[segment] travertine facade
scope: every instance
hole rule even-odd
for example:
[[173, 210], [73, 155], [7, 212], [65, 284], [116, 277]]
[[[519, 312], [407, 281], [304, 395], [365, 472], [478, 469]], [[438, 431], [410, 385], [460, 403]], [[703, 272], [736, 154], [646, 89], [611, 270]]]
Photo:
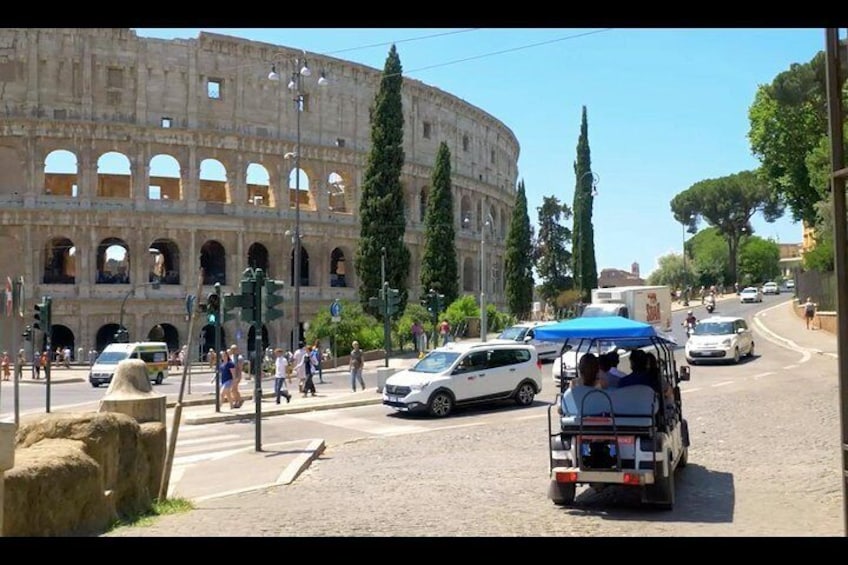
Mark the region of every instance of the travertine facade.
[[[219, 281], [226, 292], [237, 291], [241, 272], [249, 265], [264, 268], [268, 276], [292, 283], [292, 235], [297, 194], [293, 161], [284, 157], [296, 150], [296, 110], [286, 82], [296, 59], [305, 57], [314, 75], [303, 79], [304, 110], [301, 116], [300, 199], [302, 244], [301, 321], [306, 321], [336, 298], [357, 300], [354, 260], [357, 239], [359, 190], [370, 142], [369, 109], [379, 85], [381, 70], [293, 49], [204, 32], [194, 40], [143, 39], [129, 29], [0, 29], [0, 252], [6, 276], [23, 275], [28, 302], [14, 337], [9, 319], [2, 318], [0, 344], [9, 351], [17, 350], [22, 324], [31, 323], [33, 297], [53, 296], [53, 347], [68, 345], [75, 351], [103, 347], [117, 330], [121, 303], [131, 339], [154, 338], [159, 325], [172, 348], [186, 341], [184, 296], [196, 291], [198, 267], [205, 268], [204, 295]], [[493, 218], [494, 245], [486, 245], [487, 291], [495, 303], [503, 301], [503, 245], [514, 200], [519, 145], [511, 130], [487, 113], [441, 90], [407, 78], [403, 88], [405, 166], [404, 170], [406, 242], [412, 253], [410, 299], [417, 297], [424, 211], [432, 167], [440, 141], [445, 140], [451, 149], [461, 290], [480, 292], [480, 235], [485, 218]], [[292, 321], [283, 318], [266, 325], [270, 343], [289, 343]], [[267, 80], [271, 64], [276, 63], [282, 81]], [[236, 342], [236, 326], [227, 324], [225, 341]], [[318, 87], [316, 79], [322, 71], [330, 81], [329, 88]], [[159, 289], [147, 285], [155, 273], [164, 280]], [[252, 333], [238, 340], [253, 350]]]

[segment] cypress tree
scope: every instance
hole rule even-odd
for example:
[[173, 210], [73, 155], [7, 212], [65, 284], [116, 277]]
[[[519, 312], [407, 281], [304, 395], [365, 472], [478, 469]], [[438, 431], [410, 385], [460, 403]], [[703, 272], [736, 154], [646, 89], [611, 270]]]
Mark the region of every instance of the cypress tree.
[[439, 290], [445, 297], [446, 304], [451, 304], [458, 296], [459, 285], [456, 247], [451, 175], [450, 150], [445, 142], [441, 142], [437, 154], [431, 179], [431, 188], [425, 216], [425, 246], [422, 262], [420, 282], [425, 292], [431, 288]]
[[360, 282], [359, 289], [360, 302], [366, 307], [370, 296], [378, 296], [382, 282], [381, 277], [382, 248], [386, 249], [386, 278], [390, 287], [399, 289], [401, 298], [399, 314], [404, 311], [408, 295], [406, 284], [409, 271], [410, 253], [404, 242], [406, 224], [402, 185], [400, 179], [405, 157], [403, 149], [402, 78], [402, 69], [395, 45], [392, 45], [386, 60], [379, 88], [370, 112], [371, 126], [371, 144], [363, 180], [359, 211], [360, 225], [360, 236], [356, 253], [356, 271]]
[[519, 182], [506, 241], [505, 258], [505, 292], [508, 309], [514, 315], [520, 319], [528, 319], [532, 307], [534, 286], [533, 271], [533, 248], [532, 244], [533, 232], [528, 215], [524, 181]]
[[581, 127], [577, 147], [577, 157], [574, 163], [576, 182], [573, 207], [573, 258], [575, 287], [580, 290], [583, 301], [589, 302], [591, 295], [591, 290], [597, 287], [598, 277], [594, 246], [594, 237], [592, 221], [594, 180], [591, 165], [590, 149], [588, 139], [587, 107], [583, 106]]

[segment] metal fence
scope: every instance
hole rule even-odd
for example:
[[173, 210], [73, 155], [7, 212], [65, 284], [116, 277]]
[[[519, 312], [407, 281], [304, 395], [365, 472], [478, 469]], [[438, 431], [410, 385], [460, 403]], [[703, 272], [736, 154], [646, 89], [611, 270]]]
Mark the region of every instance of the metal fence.
[[806, 271], [804, 272], [798, 271], [795, 276], [796, 290], [796, 296], [800, 302], [804, 302], [808, 296], [816, 303], [818, 311], [835, 311], [837, 298], [837, 281], [835, 272]]

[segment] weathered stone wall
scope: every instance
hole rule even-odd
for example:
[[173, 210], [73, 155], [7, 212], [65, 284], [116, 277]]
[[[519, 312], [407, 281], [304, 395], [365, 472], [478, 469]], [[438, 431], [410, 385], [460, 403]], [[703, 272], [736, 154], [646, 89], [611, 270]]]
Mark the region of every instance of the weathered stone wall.
[[150, 508], [157, 495], [165, 460], [166, 432], [163, 423], [153, 422], [138, 424], [132, 417], [115, 413], [55, 413], [24, 418], [16, 435], [15, 466], [6, 473], [3, 536], [50, 536], [87, 535], [103, 532], [119, 517], [137, 514]]
[[[117, 323], [118, 305], [129, 286], [96, 284], [98, 246], [109, 237], [126, 242], [130, 258], [130, 285], [148, 280], [147, 249], [162, 238], [174, 243], [169, 269], [180, 273], [179, 283], [154, 292], [140, 288], [126, 305], [124, 321], [133, 339], [144, 339], [153, 326], [163, 323], [182, 328], [184, 311], [178, 298], [194, 292], [202, 245], [213, 240], [223, 245], [225, 291], [235, 291], [253, 245], [266, 249], [270, 276], [292, 282], [291, 239], [284, 233], [294, 225], [294, 191], [290, 189], [293, 161], [283, 156], [296, 150], [296, 117], [285, 82], [268, 82], [269, 61], [277, 61], [282, 75], [302, 50], [203, 32], [196, 39], [167, 41], [139, 37], [130, 29], [0, 29], [0, 241], [0, 262], [19, 265], [28, 297], [54, 296], [54, 322], [67, 327], [85, 350], [93, 346], [103, 325]], [[417, 280], [424, 240], [423, 213], [438, 145], [444, 140], [451, 150], [460, 281], [474, 281], [468, 291], [479, 292], [479, 234], [488, 213], [496, 220], [487, 263], [500, 274], [488, 288], [492, 303], [503, 303], [503, 242], [513, 207], [519, 145], [512, 130], [489, 114], [440, 89], [406, 77], [403, 84], [405, 166], [403, 170], [405, 241], [412, 253], [410, 283]], [[306, 111], [302, 112], [300, 166], [310, 180], [300, 193], [302, 246], [309, 256], [301, 297], [302, 320], [308, 320], [335, 299], [357, 300], [355, 255], [359, 234], [358, 201], [370, 140], [369, 110], [381, 78], [381, 70], [330, 57], [306, 54], [316, 77], [322, 69], [333, 83], [326, 90], [310, 84]], [[72, 284], [46, 284], [43, 276], [50, 262], [50, 245], [55, 238], [67, 238], [75, 248], [76, 276]], [[45, 163], [53, 150], [69, 150], [76, 160], [76, 173], [46, 172]], [[107, 174], [99, 170], [99, 158], [110, 151], [122, 154], [128, 161], [128, 175]], [[286, 316], [267, 325], [272, 344], [287, 343], [293, 322]], [[226, 182], [200, 179], [201, 162], [215, 158], [226, 168]], [[175, 179], [151, 170], [151, 159], [162, 154], [172, 157], [180, 168]], [[339, 249], [346, 260], [346, 287], [333, 286], [333, 253]], [[263, 189], [248, 184], [247, 169], [252, 163], [265, 167], [269, 180]], [[0, 320], [0, 349], [14, 350], [8, 320]], [[333, 196], [331, 172], [343, 178], [344, 192]], [[212, 99], [206, 90], [211, 81], [220, 86], [220, 96]], [[160, 199], [148, 198], [149, 186], [161, 186]], [[236, 326], [225, 327], [231, 342]]]

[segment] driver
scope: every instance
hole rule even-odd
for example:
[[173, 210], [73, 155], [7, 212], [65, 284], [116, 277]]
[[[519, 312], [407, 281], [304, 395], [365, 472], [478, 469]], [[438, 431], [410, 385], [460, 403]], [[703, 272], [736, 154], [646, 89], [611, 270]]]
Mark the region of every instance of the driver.
[[686, 318], [682, 324], [684, 326], [688, 326], [690, 325], [694, 327], [696, 325], [697, 321], [696, 317], [694, 315], [693, 310], [689, 309], [687, 313], [687, 317]]

